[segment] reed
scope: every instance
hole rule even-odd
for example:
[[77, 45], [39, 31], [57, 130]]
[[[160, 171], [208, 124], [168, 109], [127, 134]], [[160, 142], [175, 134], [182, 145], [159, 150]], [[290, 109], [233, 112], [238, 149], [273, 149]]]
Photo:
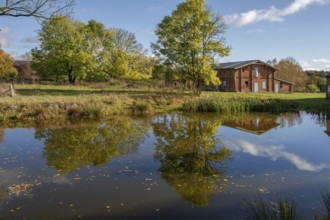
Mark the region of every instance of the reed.
[[304, 98], [303, 93], [299, 99], [293, 99], [292, 96], [269, 96], [250, 94], [241, 94], [233, 93], [233, 95], [222, 94], [218, 94], [214, 93], [213, 95], [209, 94], [194, 98], [188, 100], [183, 103], [183, 111], [195, 113], [196, 112], [205, 112], [230, 113], [253, 112], [264, 112], [277, 113], [295, 111], [304, 111], [316, 113], [330, 114], [330, 101], [323, 99], [314, 99]]
[[280, 198], [275, 202], [267, 202], [262, 199], [259, 196], [255, 201], [255, 202], [249, 205], [249, 210], [251, 213], [251, 218], [257, 220], [296, 220], [304, 218], [300, 214], [299, 216], [295, 204], [292, 200], [290, 203], [287, 199]]

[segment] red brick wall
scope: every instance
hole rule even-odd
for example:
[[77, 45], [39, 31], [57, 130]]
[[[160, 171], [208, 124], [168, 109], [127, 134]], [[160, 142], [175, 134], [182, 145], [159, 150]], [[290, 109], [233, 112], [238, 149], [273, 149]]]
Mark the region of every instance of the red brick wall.
[[330, 77], [327, 77], [327, 98], [330, 99]]
[[[227, 69], [225, 70], [219, 70], [218, 72], [218, 76], [219, 76], [222, 83], [222, 85], [220, 87], [220, 91], [233, 92], [235, 92], [236, 91], [234, 75], [234, 70]], [[225, 84], [227, 85], [224, 85]]]
[[[218, 70], [218, 75], [223, 83], [220, 87], [220, 91], [233, 92], [254, 92], [255, 83], [258, 83], [258, 92], [275, 92], [275, 70], [265, 65], [260, 65], [254, 64], [256, 65], [250, 65], [236, 70], [232, 69]], [[279, 92], [283, 92], [287, 93], [291, 91], [291, 84], [282, 83], [282, 89], [279, 82], [277, 82], [279, 86]], [[258, 67], [259, 74], [257, 78], [254, 75], [254, 67]], [[224, 82], [226, 82], [226, 86], [224, 86]], [[265, 87], [262, 85], [265, 84]]]

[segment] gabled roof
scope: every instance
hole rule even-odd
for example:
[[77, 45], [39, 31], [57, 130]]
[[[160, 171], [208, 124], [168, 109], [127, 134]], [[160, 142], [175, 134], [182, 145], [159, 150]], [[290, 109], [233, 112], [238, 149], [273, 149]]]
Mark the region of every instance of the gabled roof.
[[234, 62], [220, 63], [220, 66], [217, 66], [219, 65], [212, 67], [216, 70], [223, 69], [236, 69], [240, 68], [253, 64], [265, 65], [275, 70], [279, 70], [279, 69], [262, 61], [258, 60], [249, 60], [247, 61], [240, 61]]
[[290, 81], [287, 81], [279, 78], [275, 78], [275, 80], [276, 80], [287, 83], [294, 85], [296, 84]]
[[325, 72], [324, 76], [325, 74], [325, 77], [330, 77], [330, 72]]

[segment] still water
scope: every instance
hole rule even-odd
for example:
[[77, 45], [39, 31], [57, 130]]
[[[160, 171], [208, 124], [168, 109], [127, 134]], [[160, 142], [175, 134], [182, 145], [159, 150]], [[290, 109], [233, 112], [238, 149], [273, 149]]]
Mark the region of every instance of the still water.
[[299, 211], [309, 218], [316, 212], [322, 212], [322, 200], [319, 192], [330, 191], [330, 122], [321, 117], [302, 112], [278, 115], [256, 114], [236, 116], [167, 114], [144, 118], [117, 117], [108, 121], [72, 122], [53, 122], [46, 124], [25, 124], [3, 125], [0, 130], [0, 219], [237, 219], [250, 219], [246, 204], [258, 197], [274, 200], [283, 197], [295, 202]]

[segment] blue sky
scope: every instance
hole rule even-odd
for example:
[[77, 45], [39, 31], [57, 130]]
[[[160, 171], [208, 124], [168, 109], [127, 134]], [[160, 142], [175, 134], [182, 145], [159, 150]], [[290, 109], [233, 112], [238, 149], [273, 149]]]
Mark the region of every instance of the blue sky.
[[[330, 17], [330, 0], [229, 0], [206, 0], [207, 4], [212, 7], [213, 12], [218, 13], [223, 16], [228, 26], [225, 36], [227, 40], [227, 44], [232, 47], [231, 56], [221, 58], [221, 62], [257, 59], [265, 61], [275, 58], [280, 59], [291, 56], [295, 58], [306, 69], [330, 70], [330, 29], [329, 25]], [[182, 0], [92, 0], [76, 0], [76, 4], [73, 9], [73, 17], [84, 22], [93, 19], [103, 23], [108, 27], [120, 27], [136, 34], [137, 39], [150, 51], [150, 43], [156, 40], [153, 30], [163, 17], [170, 14]], [[0, 43], [5, 51], [18, 58], [32, 48], [38, 46], [37, 31], [40, 27], [39, 23], [33, 18], [20, 18], [0, 17]]]

